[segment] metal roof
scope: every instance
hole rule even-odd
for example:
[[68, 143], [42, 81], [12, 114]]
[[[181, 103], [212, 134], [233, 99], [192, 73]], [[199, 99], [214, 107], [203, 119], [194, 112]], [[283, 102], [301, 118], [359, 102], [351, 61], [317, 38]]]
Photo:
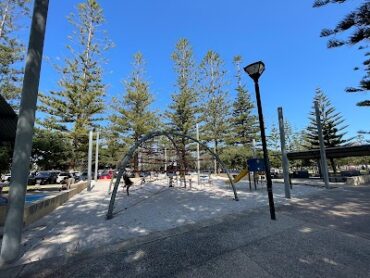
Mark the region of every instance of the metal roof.
[[17, 115], [12, 108], [6, 101], [0, 93], [0, 143], [5, 142], [14, 142], [16, 133], [17, 121]]
[[[326, 148], [326, 154], [327, 158], [338, 158], [351, 157], [366, 156], [370, 156], [370, 145], [359, 145], [357, 146], [346, 146], [338, 147]], [[310, 159], [320, 159], [320, 150], [318, 149], [313, 149], [313, 150], [294, 152], [287, 153], [288, 158], [289, 160]]]

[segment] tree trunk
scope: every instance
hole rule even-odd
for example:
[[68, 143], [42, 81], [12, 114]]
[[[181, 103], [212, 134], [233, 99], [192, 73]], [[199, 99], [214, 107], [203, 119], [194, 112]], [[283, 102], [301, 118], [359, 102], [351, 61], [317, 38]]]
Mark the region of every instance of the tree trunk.
[[186, 181], [185, 176], [187, 169], [186, 152], [186, 139], [184, 138], [183, 137], [181, 142], [182, 144], [181, 149], [181, 153], [182, 157], [181, 160], [180, 173], [180, 177], [183, 178], [184, 184], [185, 189], [186, 187]]
[[4, 10], [2, 18], [0, 24], [0, 38], [2, 38], [4, 29], [5, 23], [7, 19], [9, 7], [9, 2], [8, 0]]
[[330, 158], [330, 161], [334, 174], [338, 173], [337, 172], [337, 170], [336, 167], [337, 169], [336, 165], [335, 160], [332, 158]]
[[321, 165], [321, 161], [319, 160], [317, 160], [317, 162], [319, 173], [319, 177], [322, 178], [323, 176]]
[[[214, 158], [214, 174], [216, 174], [217, 176], [218, 172], [218, 163], [216, 158]], [[214, 142], [214, 152], [217, 156], [218, 154], [218, 142], [216, 139]]]
[[139, 156], [138, 152], [135, 152], [134, 157], [133, 165], [135, 177], [137, 178], [139, 177], [139, 173], [138, 164]]

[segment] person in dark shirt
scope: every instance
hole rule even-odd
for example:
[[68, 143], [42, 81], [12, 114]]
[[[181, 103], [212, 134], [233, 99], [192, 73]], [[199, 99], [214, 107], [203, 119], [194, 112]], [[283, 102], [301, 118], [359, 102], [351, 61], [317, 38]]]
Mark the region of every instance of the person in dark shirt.
[[124, 185], [125, 183], [124, 188], [126, 188], [126, 192], [129, 197], [129, 189], [131, 185], [132, 187], [133, 183], [132, 181], [129, 177], [125, 172], [123, 176], [124, 183]]

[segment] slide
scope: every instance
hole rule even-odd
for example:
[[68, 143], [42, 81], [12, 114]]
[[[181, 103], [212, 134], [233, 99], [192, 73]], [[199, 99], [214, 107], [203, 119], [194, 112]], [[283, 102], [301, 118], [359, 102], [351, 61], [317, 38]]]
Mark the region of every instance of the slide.
[[[244, 169], [233, 179], [233, 183], [237, 183], [238, 182], [244, 177], [248, 174], [248, 170], [247, 169]], [[229, 183], [229, 181], [226, 182]]]

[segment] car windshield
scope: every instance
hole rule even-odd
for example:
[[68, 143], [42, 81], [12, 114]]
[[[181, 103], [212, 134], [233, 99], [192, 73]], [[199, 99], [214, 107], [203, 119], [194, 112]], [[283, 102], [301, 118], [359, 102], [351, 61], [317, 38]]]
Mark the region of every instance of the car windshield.
[[41, 171], [36, 175], [39, 176], [48, 176], [51, 174], [49, 172], [45, 171]]

